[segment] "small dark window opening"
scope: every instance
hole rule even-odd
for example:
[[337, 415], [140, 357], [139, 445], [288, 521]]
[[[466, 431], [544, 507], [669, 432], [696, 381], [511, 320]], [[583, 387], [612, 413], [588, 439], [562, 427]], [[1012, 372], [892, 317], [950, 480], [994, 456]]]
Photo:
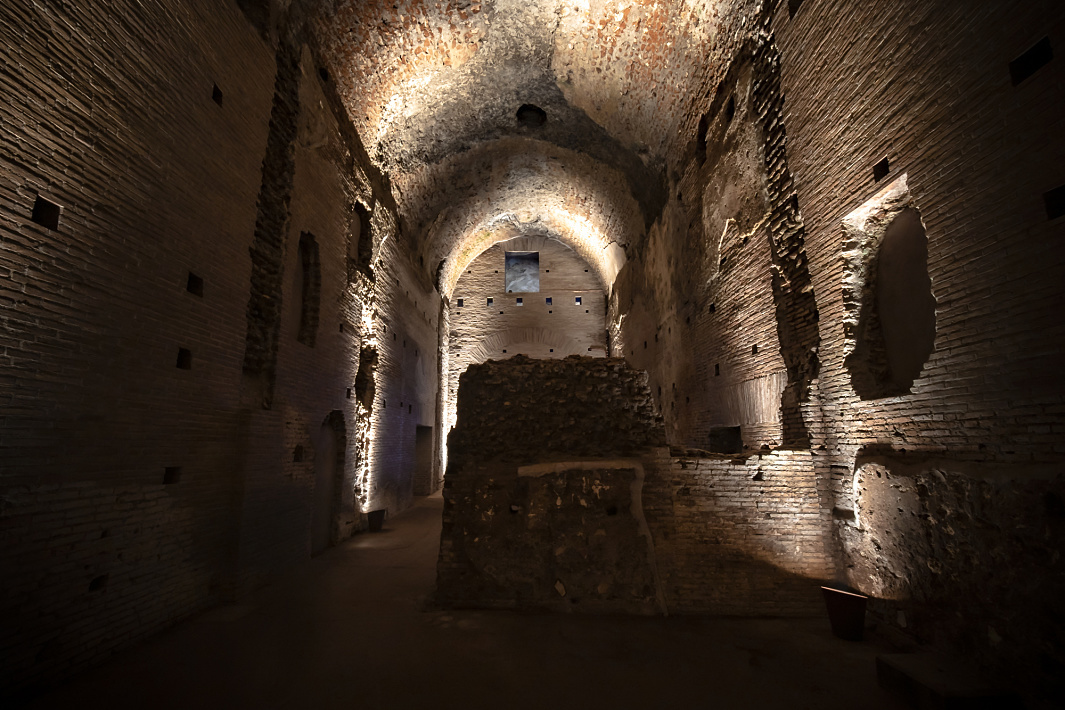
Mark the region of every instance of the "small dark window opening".
[[890, 169], [888, 157], [885, 157], [874, 165], [873, 172], [874, 181], [878, 182], [888, 175]]
[[712, 303], [711, 302], [708, 309], [709, 313], [715, 313], [716, 311], [716, 305]]
[[38, 195], [34, 205], [31, 217], [32, 221], [53, 231], [58, 229], [60, 216], [62, 210], [61, 206], [39, 195]]
[[719, 363], [714, 365], [715, 372], [715, 376], [719, 376], [720, 374], [720, 367]]
[[346, 399], [351, 399], [352, 395], [352, 388], [347, 388], [346, 391]]
[[217, 105], [222, 106], [223, 102], [223, 94], [220, 88], [216, 85], [214, 85], [212, 91], [212, 99]]
[[181, 475], [182, 470], [181, 467], [164, 467], [163, 485], [169, 485], [178, 483]]
[[1044, 200], [1048, 219], [1052, 220], [1065, 215], [1065, 185], [1063, 185], [1044, 193]]
[[300, 296], [300, 320], [297, 340], [307, 346], [314, 348], [319, 322], [319, 306], [321, 281], [318, 245], [313, 235], [305, 232], [300, 235], [299, 248], [299, 266], [302, 271], [302, 286]]
[[180, 369], [191, 370], [192, 366], [192, 355], [190, 350], [185, 348], [179, 348], [176, 365]]
[[1018, 85], [1033, 75], [1041, 68], [1050, 62], [1053, 58], [1053, 52], [1049, 37], [1045, 37], [1010, 63], [1009, 68], [1013, 86]]
[[505, 255], [505, 288], [507, 292], [539, 292], [539, 252], [511, 252], [507, 251]]
[[485, 300], [487, 301], [487, 306], [492, 306], [494, 302], [494, 299], [491, 297], [489, 297]]
[[192, 294], [197, 296], [202, 297], [204, 292], [204, 281], [201, 277], [189, 271], [187, 282], [187, 291]]
[[713, 427], [709, 429], [707, 444], [707, 450], [715, 453], [732, 454], [741, 453], [743, 446], [741, 428], [740, 426], [731, 426], [729, 427]]
[[575, 298], [575, 305], [581, 305], [582, 303], [582, 297], [578, 296], [576, 297]]
[[550, 297], [548, 297], [544, 300], [546, 300], [546, 305], [552, 305], [552, 298]]
[[108, 575], [104, 574], [96, 577], [90, 581], [89, 588], [89, 592], [103, 590], [107, 585], [108, 579]]
[[301, 445], [296, 445], [293, 450], [292, 459], [293, 463], [299, 463], [303, 462], [304, 458], [304, 447]]
[[408, 403], [408, 414], [412, 413], [412, 405], [409, 405]]
[[539, 107], [531, 104], [523, 104], [517, 111], [516, 115], [519, 125], [526, 127], [533, 128], [541, 126], [545, 124], [547, 119], [547, 115], [545, 111]]
[[758, 352], [758, 347], [756, 344], [752, 346], [752, 355], [756, 355]]
[[464, 299], [460, 298], [458, 299], [457, 300], [457, 307], [464, 307]]
[[516, 305], [519, 306], [523, 306], [523, 299], [519, 297], [519, 298], [516, 299]]
[[328, 71], [325, 67], [320, 67], [318, 71], [320, 77], [322, 81], [327, 82], [330, 80], [330, 75]]

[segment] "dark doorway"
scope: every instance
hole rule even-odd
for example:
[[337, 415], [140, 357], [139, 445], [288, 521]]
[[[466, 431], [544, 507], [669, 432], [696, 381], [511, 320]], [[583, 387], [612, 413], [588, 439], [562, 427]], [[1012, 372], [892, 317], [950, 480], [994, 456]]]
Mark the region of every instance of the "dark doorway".
[[332, 527], [336, 495], [336, 487], [338, 452], [337, 434], [331, 424], [327, 423], [321, 427], [315, 452], [315, 481], [312, 518], [311, 547], [312, 555], [322, 552], [332, 544]]
[[432, 469], [433, 437], [432, 427], [418, 425], [416, 428], [414, 486], [416, 495], [428, 495], [433, 493]]

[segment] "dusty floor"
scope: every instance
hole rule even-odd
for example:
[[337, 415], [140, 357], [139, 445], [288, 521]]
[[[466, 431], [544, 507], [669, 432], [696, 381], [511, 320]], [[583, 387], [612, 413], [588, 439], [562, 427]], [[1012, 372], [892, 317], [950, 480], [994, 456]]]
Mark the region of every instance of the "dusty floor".
[[870, 643], [848, 643], [832, 637], [826, 619], [645, 618], [425, 611], [425, 603], [434, 581], [442, 500], [436, 496], [418, 500], [413, 508], [387, 522], [383, 533], [363, 534], [318, 557], [284, 579], [248, 597], [242, 604], [214, 609], [122, 654], [30, 703], [31, 708], [500, 708], [763, 708], [868, 710], [903, 707], [877, 687], [873, 657], [882, 650]]

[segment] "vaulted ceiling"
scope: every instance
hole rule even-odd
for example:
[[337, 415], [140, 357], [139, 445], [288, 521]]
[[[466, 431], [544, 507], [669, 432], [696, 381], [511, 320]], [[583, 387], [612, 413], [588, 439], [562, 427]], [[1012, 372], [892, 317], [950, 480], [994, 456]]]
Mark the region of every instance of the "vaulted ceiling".
[[692, 104], [710, 90], [737, 33], [752, 21], [751, 0], [409, 0], [322, 0], [311, 23], [324, 62], [373, 163], [390, 178], [404, 237], [432, 274], [442, 261], [441, 286], [446, 295], [462, 269], [490, 244], [521, 234], [539, 234], [564, 240], [593, 265], [606, 288], [661, 211], [676, 162], [692, 140], [698, 116], [692, 116]]

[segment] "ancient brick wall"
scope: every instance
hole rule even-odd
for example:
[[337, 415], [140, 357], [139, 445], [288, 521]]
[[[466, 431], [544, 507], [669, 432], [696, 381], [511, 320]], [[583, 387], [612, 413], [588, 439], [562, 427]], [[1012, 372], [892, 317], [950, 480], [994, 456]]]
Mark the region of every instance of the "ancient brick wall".
[[644, 374], [627, 367], [618, 359], [567, 358], [558, 362], [518, 357], [471, 366], [461, 380], [458, 424], [451, 434], [437, 600], [454, 605], [652, 613], [808, 614], [820, 611], [818, 581], [832, 576], [832, 550], [826, 547], [815, 469], [810, 451], [765, 452], [754, 456], [716, 457], [699, 451], [671, 451], [661, 445], [664, 437]]
[[[334, 88], [300, 35], [298, 17], [261, 37], [235, 5], [184, 1], [176, 6], [118, 3], [72, 7], [5, 5], [0, 14], [2, 76], [11, 98], [0, 111], [0, 252], [3, 354], [3, 430], [0, 436], [0, 569], [7, 591], [0, 614], [9, 621], [0, 637], [0, 692], [59, 677], [217, 601], [240, 594], [310, 556], [312, 527], [324, 520], [327, 540], [340, 540], [364, 525], [364, 508], [405, 506], [410, 498], [414, 429], [392, 423], [384, 412], [402, 410], [430, 425], [434, 422], [437, 307], [432, 287], [396, 248], [398, 228], [387, 196], [350, 127], [338, 121]], [[317, 450], [330, 450], [333, 498], [315, 502]], [[370, 399], [357, 397], [358, 369], [365, 364]], [[412, 347], [384, 338], [401, 322]], [[364, 235], [355, 205], [361, 205], [373, 230]], [[49, 220], [48, 205], [60, 205], [58, 225]]]
[[751, 456], [712, 456], [703, 452], [678, 450], [656, 462], [645, 489], [645, 511], [652, 535], [669, 613], [707, 613], [737, 615], [807, 615], [820, 613], [822, 602], [817, 581], [831, 578], [834, 569], [830, 548], [826, 549], [815, 471], [809, 451], [766, 452]]
[[[503, 359], [519, 354], [542, 359], [559, 359], [573, 355], [606, 357], [605, 295], [593, 269], [570, 248], [553, 239], [524, 236], [490, 247], [473, 261], [459, 279], [448, 303], [449, 314], [446, 431], [454, 424], [456, 399], [460, 376], [470, 364], [493, 359]], [[506, 293], [505, 284], [505, 251], [534, 251], [539, 253], [539, 292]]]
[[[1058, 361], [1065, 339], [1057, 309], [1063, 298], [1061, 218], [1050, 219], [1044, 194], [1065, 181], [1061, 168], [1065, 145], [1060, 129], [1062, 64], [1056, 59], [1016, 84], [1010, 64], [1045, 36], [1057, 47], [1065, 42], [1065, 16], [1059, 3], [957, 5], [906, 2], [886, 7], [808, 0], [792, 16], [781, 7], [772, 24], [780, 49], [789, 159], [807, 232], [806, 244], [821, 326], [819, 401], [815, 463], [823, 481], [824, 505], [834, 507], [849, 583], [883, 600], [876, 607], [884, 622], [975, 655], [1018, 686], [1063, 697], [1060, 630], [1049, 629], [1044, 620], [1056, 617], [1047, 601], [1059, 595], [1065, 570], [1047, 546], [1060, 545], [1060, 504], [1065, 482], [1055, 470], [1061, 459], [1062, 372]], [[855, 351], [854, 250], [856, 215], [894, 215], [881, 199], [892, 189], [903, 206], [918, 212], [927, 240], [927, 271], [935, 304], [935, 346], [914, 382], [903, 393], [869, 394], [847, 361]], [[883, 225], [864, 228], [872, 238]]]

